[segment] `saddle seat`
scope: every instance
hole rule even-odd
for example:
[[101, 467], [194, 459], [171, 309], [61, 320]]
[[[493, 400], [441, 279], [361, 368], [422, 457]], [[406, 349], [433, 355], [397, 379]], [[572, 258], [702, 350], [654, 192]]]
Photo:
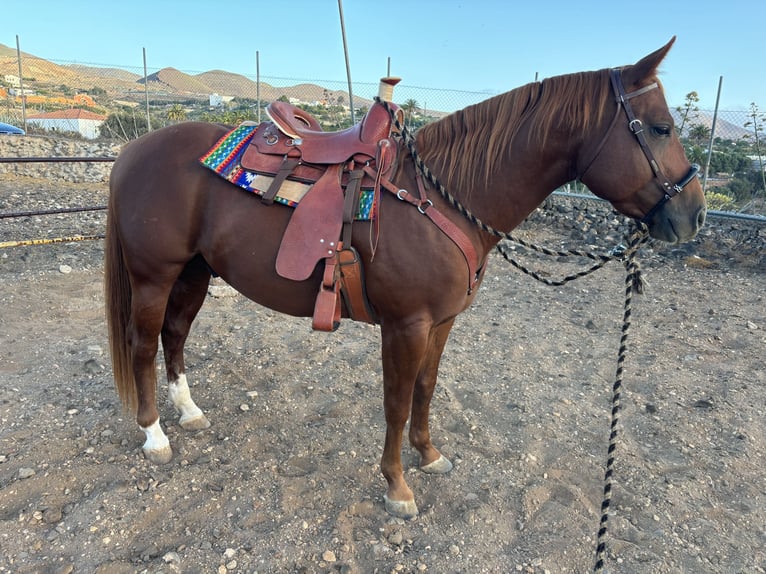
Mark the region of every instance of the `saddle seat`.
[[268, 105], [266, 111], [273, 124], [285, 135], [293, 140], [292, 144], [301, 151], [301, 159], [305, 162], [327, 165], [343, 163], [353, 158], [365, 161], [376, 157], [378, 143], [390, 136], [392, 129], [392, 121], [389, 113], [381, 105], [373, 105], [362, 120], [353, 126], [343, 130], [331, 132], [323, 131], [317, 120], [307, 112], [286, 102], [274, 101]]

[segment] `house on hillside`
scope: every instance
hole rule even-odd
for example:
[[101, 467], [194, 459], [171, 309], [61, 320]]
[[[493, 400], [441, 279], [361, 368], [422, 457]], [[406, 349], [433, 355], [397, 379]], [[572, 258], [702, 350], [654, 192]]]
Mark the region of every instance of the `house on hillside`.
[[222, 96], [217, 93], [213, 93], [209, 95], [209, 106], [212, 108], [221, 107], [230, 102], [235, 98], [232, 96]]
[[67, 109], [27, 116], [27, 123], [31, 125], [35, 125], [48, 131], [59, 132], [73, 132], [78, 133], [87, 139], [95, 139], [100, 135], [99, 128], [107, 118], [106, 116], [81, 109]]
[[21, 81], [19, 77], [11, 74], [7, 74], [3, 76], [3, 81], [9, 86], [18, 88], [21, 84]]

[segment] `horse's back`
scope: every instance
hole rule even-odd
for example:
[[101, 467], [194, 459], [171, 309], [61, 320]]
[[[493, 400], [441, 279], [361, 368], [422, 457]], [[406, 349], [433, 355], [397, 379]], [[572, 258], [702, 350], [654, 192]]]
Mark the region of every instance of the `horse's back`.
[[128, 264], [135, 274], [158, 279], [169, 277], [194, 257], [200, 255], [212, 270], [249, 298], [273, 309], [295, 315], [310, 315], [319, 280], [318, 271], [306, 282], [289, 281], [278, 276], [275, 270], [276, 253], [292, 210], [277, 204], [266, 206], [257, 197], [234, 186], [202, 165], [199, 160], [228, 130], [225, 126], [196, 122], [188, 122], [154, 131], [126, 145], [115, 163], [110, 181], [110, 215], [115, 218]]

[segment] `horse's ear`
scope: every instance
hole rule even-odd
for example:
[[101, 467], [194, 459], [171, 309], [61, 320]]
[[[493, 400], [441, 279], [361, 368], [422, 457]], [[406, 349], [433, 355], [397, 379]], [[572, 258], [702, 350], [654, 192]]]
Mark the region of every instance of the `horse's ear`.
[[625, 76], [624, 78], [627, 85], [636, 84], [642, 80], [656, 75], [659, 66], [666, 56], [676, 39], [674, 35], [669, 42], [661, 48], [641, 59], [634, 65], [627, 68], [624, 72]]

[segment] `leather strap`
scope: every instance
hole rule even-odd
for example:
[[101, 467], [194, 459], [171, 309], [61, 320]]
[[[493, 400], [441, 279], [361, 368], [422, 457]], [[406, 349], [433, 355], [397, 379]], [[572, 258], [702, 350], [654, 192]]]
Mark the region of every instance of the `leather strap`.
[[435, 207], [427, 197], [421, 176], [418, 170], [416, 177], [418, 192], [420, 199], [416, 198], [405, 189], [401, 189], [383, 177], [380, 182], [381, 187], [393, 194], [400, 200], [415, 206], [421, 214], [425, 215], [450, 239], [457, 245], [465, 259], [469, 272], [468, 293], [471, 293], [481, 277], [484, 261], [480, 263], [473, 244], [462, 230]]
[[275, 198], [279, 190], [286, 179], [300, 163], [300, 157], [293, 158], [286, 155], [285, 156], [279, 169], [268, 188], [261, 197], [262, 203], [269, 205], [273, 204]]
[[417, 185], [421, 201], [421, 205], [418, 210], [423, 213], [445, 233], [460, 249], [466, 261], [469, 272], [469, 287], [468, 292], [471, 293], [479, 279], [480, 274], [477, 268], [477, 256], [475, 250], [471, 241], [459, 227], [434, 207], [432, 202], [427, 197], [420, 172], [418, 171], [416, 178]]
[[341, 318], [341, 309], [340, 304], [338, 274], [336, 263], [338, 258], [334, 256], [325, 259], [325, 267], [322, 281], [316, 301], [312, 321], [312, 328], [316, 330], [330, 332], [334, 331], [339, 327]]
[[621, 77], [621, 72], [618, 68], [611, 71], [610, 78], [618, 106], [622, 106], [629, 122], [629, 128], [636, 138], [643, 152], [646, 157], [655, 176], [658, 180], [664, 192], [672, 196], [678, 193], [673, 190], [673, 185], [663, 173], [646, 139], [643, 128], [643, 123], [634, 114], [632, 107], [628, 100], [650, 90], [658, 87], [657, 83], [653, 83], [629, 94], [625, 92]]
[[345, 191], [343, 210], [343, 221], [342, 240], [344, 245], [351, 245], [351, 238], [352, 226], [355, 219], [356, 212], [358, 208], [361, 182], [364, 175], [363, 169], [351, 169], [349, 173], [348, 179]]
[[352, 320], [365, 322], [373, 324], [377, 322], [374, 312], [370, 305], [366, 295], [362, 263], [355, 248], [351, 247], [345, 247], [337, 252], [340, 281], [340, 292], [348, 314]]

